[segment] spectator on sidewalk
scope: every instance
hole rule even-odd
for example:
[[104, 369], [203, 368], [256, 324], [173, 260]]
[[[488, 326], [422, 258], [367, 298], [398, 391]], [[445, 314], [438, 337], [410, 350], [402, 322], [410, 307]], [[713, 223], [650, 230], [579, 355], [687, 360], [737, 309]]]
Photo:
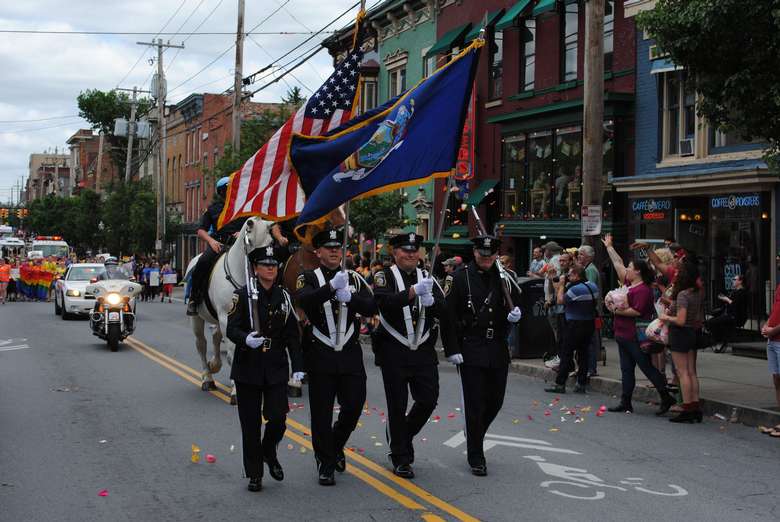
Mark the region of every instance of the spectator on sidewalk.
[[644, 375], [653, 383], [661, 398], [660, 408], [656, 414], [664, 415], [675, 402], [668, 390], [665, 375], [652, 365], [650, 355], [641, 350], [637, 328], [644, 328], [654, 315], [653, 292], [651, 285], [655, 276], [646, 261], [638, 260], [629, 262], [628, 266], [624, 266], [623, 261], [613, 246], [611, 234], [607, 234], [602, 240], [620, 282], [628, 287], [627, 301], [628, 307], [614, 310], [614, 325], [615, 339], [618, 345], [622, 380], [622, 392], [620, 404], [607, 409], [612, 412], [633, 413], [632, 396], [636, 386], [635, 369], [637, 365]]
[[741, 328], [747, 320], [747, 315], [748, 297], [743, 275], [736, 275], [733, 279], [733, 290], [727, 295], [719, 294], [717, 297], [724, 305], [719, 314], [704, 323], [712, 336], [712, 344], [714, 348], [719, 351], [724, 351], [727, 343], [737, 328]]
[[[774, 296], [774, 300], [768, 320], [761, 330], [762, 335], [767, 338], [767, 358], [769, 366], [769, 371], [772, 376], [776, 397], [778, 407], [780, 407], [780, 283], [776, 288]], [[780, 423], [772, 428], [764, 428], [761, 431], [774, 437], [780, 438]], [[780, 265], [780, 253], [775, 261]]]
[[544, 276], [543, 271], [545, 263], [543, 252], [541, 247], [535, 247], [532, 252], [532, 257], [527, 275], [529, 277], [540, 278]]
[[566, 327], [560, 357], [560, 365], [554, 386], [545, 389], [546, 392], [557, 393], [565, 393], [567, 377], [574, 367], [574, 356], [576, 352], [579, 361], [577, 372], [577, 383], [574, 389], [575, 393], [585, 393], [587, 381], [587, 359], [588, 349], [595, 327], [596, 309], [599, 290], [597, 286], [586, 279], [584, 266], [574, 264], [570, 269], [566, 277], [568, 283], [562, 279], [555, 283], [557, 304], [564, 304]]
[[163, 286], [162, 287], [163, 291], [161, 297], [161, 301], [162, 303], [167, 296], [169, 303], [172, 303], [172, 292], [174, 284], [170, 282], [166, 282], [166, 276], [176, 275], [176, 273], [171, 267], [169, 263], [165, 263], [163, 267], [161, 273]]
[[[577, 262], [584, 267], [587, 280], [592, 283], [600, 290], [602, 286], [600, 274], [598, 269], [593, 262], [595, 258], [595, 251], [593, 247], [589, 245], [581, 245], [578, 250], [578, 257]], [[583, 360], [581, 364], [587, 364], [588, 376], [597, 376], [597, 364], [602, 348], [600, 328], [596, 328], [591, 339], [587, 361]], [[596, 308], [597, 318], [601, 317], [601, 307], [599, 301]]]
[[682, 411], [675, 417], [670, 419], [671, 422], [701, 422], [702, 416], [699, 401], [699, 383], [696, 366], [697, 352], [697, 337], [703, 322], [703, 314], [704, 292], [697, 283], [699, 276], [698, 268], [692, 263], [687, 261], [680, 264], [673, 282], [672, 304], [667, 313], [660, 314], [659, 318], [669, 324], [669, 334], [672, 357], [680, 383], [683, 400]]
[[553, 353], [548, 353], [545, 367], [553, 369], [560, 367], [560, 353], [566, 324], [565, 323], [564, 305], [557, 304], [556, 295], [555, 283], [561, 280], [565, 281], [567, 274], [572, 263], [572, 257], [568, 252], [564, 252], [559, 255], [558, 260], [559, 270], [552, 268], [547, 271], [545, 275], [545, 296], [551, 296], [545, 301], [548, 317], [548, 321], [553, 332], [555, 344]]

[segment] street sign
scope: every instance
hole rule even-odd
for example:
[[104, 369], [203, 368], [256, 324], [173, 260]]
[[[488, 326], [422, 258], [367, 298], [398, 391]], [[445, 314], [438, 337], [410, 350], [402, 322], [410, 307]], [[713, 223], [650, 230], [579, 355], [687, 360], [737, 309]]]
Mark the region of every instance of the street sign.
[[602, 224], [602, 207], [599, 205], [583, 205], [581, 212], [581, 232], [583, 236], [595, 236], [601, 234]]

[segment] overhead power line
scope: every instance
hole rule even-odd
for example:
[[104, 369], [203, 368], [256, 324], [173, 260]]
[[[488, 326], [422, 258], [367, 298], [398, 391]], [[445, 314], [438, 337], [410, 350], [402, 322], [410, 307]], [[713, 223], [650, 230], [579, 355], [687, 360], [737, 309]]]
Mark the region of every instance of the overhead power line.
[[[220, 6], [223, 2], [223, 0], [219, 0], [217, 3], [201, 22], [194, 28], [192, 32], [197, 32], [214, 13]], [[166, 73], [178, 56], [181, 50], [177, 48], [176, 52], [166, 67]], [[192, 36], [187, 36], [182, 42], [182, 44], [186, 43], [190, 38]], [[197, 5], [200, 7], [200, 4]], [[181, 29], [182, 27], [178, 28]]]
[[[50, 31], [28, 30], [0, 30], [0, 33], [10, 34], [53, 35], [121, 35], [143, 36], [154, 35], [154, 37], [161, 36], [202, 36], [225, 35], [236, 35], [235, 31], [209, 32], [144, 32], [122, 31]], [[262, 35], [306, 35], [322, 33], [335, 33], [336, 31], [250, 31], [243, 34]]]
[[39, 122], [60, 119], [68, 119], [81, 117], [78, 115], [68, 115], [66, 116], [58, 116], [43, 118], [34, 119], [14, 120], [0, 120], [0, 124], [17, 123]]

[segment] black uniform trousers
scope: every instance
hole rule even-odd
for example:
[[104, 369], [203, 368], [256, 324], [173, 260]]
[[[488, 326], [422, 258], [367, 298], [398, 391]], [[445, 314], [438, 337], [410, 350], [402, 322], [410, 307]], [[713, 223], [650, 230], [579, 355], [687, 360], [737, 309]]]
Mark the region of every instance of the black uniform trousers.
[[466, 423], [467, 453], [468, 464], [472, 466], [485, 464], [483, 445], [484, 438], [490, 425], [496, 417], [503, 404], [507, 382], [509, 366], [489, 367], [472, 366], [462, 364], [457, 367], [461, 379]]
[[[246, 476], [250, 478], [261, 478], [263, 474], [263, 459], [276, 459], [277, 444], [283, 439], [286, 428], [285, 422], [288, 410], [287, 391], [286, 383], [264, 386], [241, 382], [236, 382], [237, 407], [242, 433], [243, 459]], [[262, 417], [266, 418], [265, 432], [261, 440]]]
[[221, 253], [215, 252], [211, 247], [207, 245], [198, 261], [193, 269], [191, 276], [191, 288], [190, 299], [197, 301], [201, 300], [206, 290], [202, 288], [209, 276], [215, 264]]
[[587, 381], [589, 347], [595, 330], [595, 323], [593, 319], [588, 320], [567, 320], [560, 353], [560, 364], [558, 373], [555, 381], [557, 385], [565, 385], [569, 374], [574, 368], [574, 354], [577, 353], [577, 383], [582, 386], [586, 385]]
[[[335, 468], [337, 452], [342, 451], [350, 435], [354, 430], [361, 415], [366, 397], [366, 376], [357, 374], [308, 373], [309, 398], [313, 449], [321, 473], [332, 473]], [[337, 420], [333, 423], [333, 412], [335, 400], [339, 403], [340, 409]]]
[[[439, 393], [438, 367], [434, 364], [429, 365], [401, 366], [385, 365], [381, 367], [388, 411], [388, 422], [389, 442], [391, 453], [390, 457], [394, 466], [414, 463], [413, 437], [419, 433], [436, 407]], [[407, 413], [408, 400], [410, 392], [414, 403]]]

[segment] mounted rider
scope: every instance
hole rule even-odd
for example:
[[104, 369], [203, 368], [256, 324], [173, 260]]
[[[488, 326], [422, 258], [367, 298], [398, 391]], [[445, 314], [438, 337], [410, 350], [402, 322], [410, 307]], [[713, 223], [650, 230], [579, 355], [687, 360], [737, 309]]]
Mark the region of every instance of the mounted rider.
[[199, 258], [191, 273], [191, 291], [187, 309], [187, 315], [197, 315], [197, 309], [207, 291], [208, 279], [213, 268], [223, 251], [224, 247], [232, 244], [247, 218], [238, 218], [226, 224], [221, 228], [217, 229], [219, 217], [222, 212], [225, 203], [225, 199], [230, 178], [225, 176], [216, 182], [215, 189], [216, 194], [214, 199], [202, 216], [197, 232], [197, 237], [207, 243], [207, 247]]

